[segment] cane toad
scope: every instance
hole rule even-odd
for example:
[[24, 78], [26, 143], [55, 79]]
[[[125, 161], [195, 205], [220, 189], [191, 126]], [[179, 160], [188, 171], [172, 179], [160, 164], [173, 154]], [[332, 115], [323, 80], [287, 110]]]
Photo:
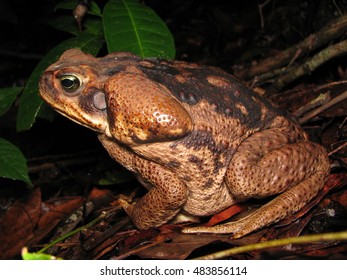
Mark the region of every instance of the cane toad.
[[135, 174], [149, 191], [135, 204], [122, 204], [138, 229], [157, 227], [169, 221], [180, 213], [187, 213], [193, 216], [207, 216], [217, 213], [234, 204], [252, 198], [262, 198], [274, 196], [272, 200], [244, 218], [214, 227], [187, 227], [182, 232], [230, 233], [237, 238], [278, 221], [300, 209], [312, 199], [323, 186], [329, 171], [329, 162], [324, 148], [308, 140], [308, 136], [288, 114], [276, 108], [228, 73], [216, 68], [178, 61], [169, 61], [154, 59], [142, 59], [130, 53], [113, 53], [98, 59], [75, 48], [65, 52], [60, 59], [45, 71], [40, 80], [40, 95], [53, 108], [70, 119], [97, 132], [99, 140], [113, 158]]

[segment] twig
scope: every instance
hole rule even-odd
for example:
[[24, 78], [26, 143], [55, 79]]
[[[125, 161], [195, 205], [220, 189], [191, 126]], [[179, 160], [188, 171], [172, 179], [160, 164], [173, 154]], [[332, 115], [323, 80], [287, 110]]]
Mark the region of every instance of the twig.
[[302, 52], [302, 49], [298, 49], [288, 64], [286, 68], [291, 67], [297, 59], [301, 56]]
[[343, 54], [347, 53], [347, 39], [334, 45], [328, 47], [315, 55], [310, 59], [303, 64], [297, 67], [292, 70], [287, 74], [281, 77], [274, 83], [273, 87], [279, 90], [291, 82], [300, 77], [306, 74], [310, 73], [318, 67], [328, 61], [334, 58]]
[[92, 226], [98, 222], [106, 218], [108, 214], [109, 213], [103, 212], [100, 215], [89, 223], [76, 229], [61, 237], [57, 239], [50, 243], [46, 246], [37, 252], [38, 253], [42, 253], [56, 244], [75, 234]]
[[306, 55], [307, 53], [320, 47], [333, 39], [338, 37], [346, 31], [347, 25], [347, 14], [346, 14], [332, 21], [327, 24], [320, 30], [316, 33], [310, 35], [303, 40], [297, 44], [275, 55], [258, 62], [257, 64], [253, 65], [249, 68], [236, 72], [234, 73], [239, 77], [246, 80], [258, 75], [272, 71], [274, 69], [280, 68], [288, 65], [293, 58], [294, 57], [299, 54], [302, 56]]
[[321, 90], [323, 90], [327, 88], [331, 88], [331, 87], [340, 85], [347, 84], [347, 80], [343, 80], [339, 81], [336, 81], [321, 85], [318, 86], [313, 89], [317, 92]]
[[[274, 81], [275, 77], [281, 76], [286, 74], [290, 72], [292, 68], [284, 67], [282, 68], [274, 69], [274, 70], [254, 77], [250, 86], [252, 88], [258, 85], [265, 83], [270, 83]], [[322, 89], [324, 88], [347, 83], [347, 80], [344, 80], [340, 81], [336, 81], [319, 86], [317, 90]]]
[[341, 9], [340, 9], [335, 0], [333, 0], [333, 4], [335, 5], [336, 9], [341, 16], [342, 14]]
[[329, 153], [328, 154], [329, 157], [334, 154], [341, 150], [342, 149], [347, 146], [347, 142], [346, 142], [334, 150]]
[[299, 123], [302, 124], [306, 122], [310, 119], [316, 116], [322, 112], [333, 106], [342, 101], [346, 99], [347, 99], [347, 91], [344, 92], [327, 103], [316, 109], [312, 111], [302, 118], [299, 119]]
[[[91, 213], [94, 207], [94, 204], [90, 201], [85, 204], [86, 205], [80, 207], [71, 214], [64, 222], [64, 224], [57, 229], [54, 235], [50, 240], [49, 242], [52, 242], [57, 239], [67, 234], [73, 230], [83, 219]], [[50, 248], [52, 249], [48, 252], [53, 255], [57, 253], [57, 248]]]
[[320, 94], [319, 95], [319, 96], [315, 98], [308, 103], [301, 107], [293, 113], [294, 116], [298, 118], [300, 117], [307, 112], [312, 110], [317, 107], [322, 105], [330, 101], [331, 99], [329, 90], [328, 92]]
[[289, 245], [292, 244], [300, 244], [318, 242], [324, 241], [328, 241], [347, 240], [347, 231], [343, 231], [345, 232], [330, 233], [302, 236], [291, 238], [287, 238], [275, 240], [268, 241], [260, 243], [246, 245], [218, 252], [200, 257], [194, 260], [207, 260], [224, 259], [233, 255], [247, 252], [255, 250], [259, 250]]
[[272, 82], [273, 84], [274, 79], [279, 76], [286, 74], [288, 72], [288, 68], [284, 67], [282, 68], [275, 69], [272, 71], [270, 71], [262, 74], [258, 76], [255, 76], [256, 78], [257, 83], [252, 83], [253, 87], [256, 85], [260, 85], [267, 82], [267, 83]]
[[260, 20], [261, 29], [264, 29], [265, 23], [264, 24], [263, 8], [272, 1], [270, 0], [266, 0], [264, 3], [258, 4], [258, 8]]

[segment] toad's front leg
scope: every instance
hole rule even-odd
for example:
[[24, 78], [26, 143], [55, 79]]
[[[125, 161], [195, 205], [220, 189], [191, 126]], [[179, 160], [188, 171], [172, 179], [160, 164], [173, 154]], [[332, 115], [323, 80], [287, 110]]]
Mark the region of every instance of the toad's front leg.
[[142, 197], [136, 204], [122, 204], [123, 207], [138, 229], [145, 229], [157, 227], [164, 224], [176, 216], [186, 201], [188, 192], [186, 186], [171, 172], [163, 167], [152, 162], [142, 160], [135, 165], [135, 169], [137, 169], [141, 176], [141, 179], [152, 186], [147, 194]]
[[234, 238], [239, 238], [253, 231], [278, 221], [299, 210], [309, 202], [318, 192], [323, 186], [329, 172], [329, 163], [327, 155], [323, 147], [314, 143], [309, 142], [304, 139], [299, 139], [296, 143], [290, 135], [290, 131], [282, 131], [278, 129], [272, 129], [267, 131], [263, 131], [255, 134], [242, 143], [237, 152], [232, 160], [226, 175], [226, 182], [232, 195], [243, 200], [250, 198], [261, 198], [281, 193], [280, 195], [254, 212], [244, 218], [237, 221], [211, 227], [195, 227], [183, 229], [184, 233], [232, 233]]
[[174, 173], [162, 166], [138, 156], [113, 140], [103, 135], [99, 135], [99, 139], [105, 148], [115, 160], [137, 175], [146, 188], [149, 189], [148, 193], [141, 198], [136, 204], [130, 204], [123, 200], [120, 201], [121, 205], [133, 221], [137, 228], [142, 229], [157, 227], [167, 222], [176, 216], [187, 200], [188, 192], [186, 185], [178, 179]]

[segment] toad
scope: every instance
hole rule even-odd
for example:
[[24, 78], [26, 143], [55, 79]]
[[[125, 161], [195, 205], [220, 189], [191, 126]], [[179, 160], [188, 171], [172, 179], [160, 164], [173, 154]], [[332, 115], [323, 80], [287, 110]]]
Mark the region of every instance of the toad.
[[187, 227], [182, 230], [186, 233], [228, 233], [237, 238], [274, 223], [299, 210], [313, 198], [323, 186], [329, 172], [329, 163], [326, 151], [322, 146], [309, 141], [308, 136], [289, 114], [275, 107], [231, 75], [215, 67], [202, 66], [192, 63], [154, 59], [142, 59], [130, 53], [111, 53], [100, 59], [76, 49], [65, 51], [58, 61], [46, 69], [41, 78], [39, 86], [41, 97], [57, 111], [72, 120], [97, 132], [99, 139], [112, 158], [135, 174], [149, 191], [136, 203], [121, 202], [123, 207], [139, 230], [161, 226], [183, 212], [193, 216], [211, 216], [241, 201], [271, 197], [270, 201], [244, 218], [211, 227]]

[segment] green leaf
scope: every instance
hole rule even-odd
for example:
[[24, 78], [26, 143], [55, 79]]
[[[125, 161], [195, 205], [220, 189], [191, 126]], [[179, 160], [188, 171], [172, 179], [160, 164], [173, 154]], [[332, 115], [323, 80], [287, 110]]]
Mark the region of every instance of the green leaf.
[[31, 182], [28, 176], [28, 171], [25, 158], [21, 152], [17, 147], [6, 140], [0, 137], [0, 176], [3, 177], [23, 181], [31, 186]]
[[88, 11], [88, 14], [89, 12], [92, 16], [93, 15], [97, 16], [102, 17], [101, 9], [99, 7], [93, 0], [90, 5], [90, 7]]
[[17, 120], [17, 130], [21, 131], [29, 129], [34, 123], [43, 101], [38, 94], [38, 84], [41, 75], [48, 66], [57, 61], [57, 60], [64, 51], [71, 48], [79, 48], [88, 53], [96, 55], [102, 46], [104, 42], [100, 36], [96, 36], [86, 32], [82, 32], [79, 36], [67, 40], [61, 43], [54, 48], [41, 60], [32, 73], [27, 82], [21, 97]]
[[[48, 23], [53, 27], [57, 29], [74, 35], [74, 36], [78, 36], [80, 32], [77, 25], [76, 20], [71, 16], [66, 15], [62, 15], [54, 18]], [[94, 35], [98, 35], [103, 36], [103, 28], [101, 19], [98, 17], [89, 16], [84, 19], [84, 26], [86, 30], [90, 33]]]
[[1, 116], [7, 112], [7, 111], [12, 105], [18, 95], [22, 92], [23, 88], [21, 87], [13, 87], [9, 88], [4, 88], [0, 89], [0, 116]]
[[75, 0], [66, 0], [62, 1], [58, 3], [57, 4], [54, 8], [54, 12], [55, 11], [59, 9], [70, 10], [74, 9], [74, 8], [76, 5], [77, 1]]
[[104, 37], [103, 30], [103, 26], [102, 22], [100, 18], [93, 17], [89, 17], [85, 19], [84, 26], [89, 33], [103, 37]]
[[56, 257], [55, 256], [43, 253], [35, 253], [37, 252], [32, 253], [28, 252], [28, 250], [25, 246], [22, 250], [22, 259], [25, 260], [63, 260], [62, 258]]
[[103, 20], [105, 37], [109, 52], [122, 51], [128, 51], [136, 54], [143, 58], [148, 57], [159, 57], [169, 59], [173, 59], [175, 56], [175, 49], [173, 37], [166, 25], [152, 9], [147, 7], [135, 0], [110, 0], [105, 6], [103, 13]]
[[50, 25], [58, 30], [60, 30], [74, 35], [77, 36], [79, 32], [76, 22], [76, 21], [72, 15], [62, 15], [52, 18], [49, 22]]

